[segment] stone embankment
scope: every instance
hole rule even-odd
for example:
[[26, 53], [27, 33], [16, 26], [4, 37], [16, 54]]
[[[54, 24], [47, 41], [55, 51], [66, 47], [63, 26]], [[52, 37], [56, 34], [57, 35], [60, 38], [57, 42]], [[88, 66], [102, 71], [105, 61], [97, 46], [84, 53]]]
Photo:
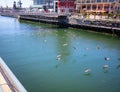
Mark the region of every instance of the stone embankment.
[[40, 13], [35, 13], [37, 14], [33, 13], [23, 13], [25, 14], [20, 14], [18, 17], [19, 20], [24, 20], [35, 21], [49, 24], [59, 25], [61, 27], [66, 27], [68, 24], [68, 20], [66, 15], [59, 15], [55, 13], [52, 14], [51, 12], [51, 14], [47, 13], [42, 13], [44, 14]]
[[68, 23], [70, 27], [79, 28], [89, 29], [94, 31], [101, 32], [109, 33], [113, 34], [120, 35], [120, 19], [93, 19], [81, 18], [72, 16], [70, 17], [69, 18], [69, 22]]

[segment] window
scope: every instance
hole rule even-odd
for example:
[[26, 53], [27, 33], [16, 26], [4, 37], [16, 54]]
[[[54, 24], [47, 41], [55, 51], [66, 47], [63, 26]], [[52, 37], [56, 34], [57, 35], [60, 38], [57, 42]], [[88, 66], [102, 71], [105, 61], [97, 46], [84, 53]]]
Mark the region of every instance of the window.
[[97, 0], [97, 2], [101, 2], [101, 0]]
[[96, 10], [96, 5], [93, 5], [92, 9], [93, 7], [93, 10]]
[[88, 3], [90, 3], [90, 0], [85, 1]]
[[91, 0], [92, 3], [95, 3], [97, 1], [95, 0]]
[[109, 10], [109, 6], [104, 6], [105, 11], [106, 10]]
[[69, 12], [73, 12], [73, 9], [69, 9]]
[[91, 6], [89, 4], [87, 7], [87, 10], [90, 10], [91, 8]]
[[86, 8], [85, 4], [84, 6], [83, 4], [82, 9]]
[[114, 2], [116, 0], [109, 0], [109, 2]]
[[103, 0], [103, 2], [107, 2], [107, 0]]

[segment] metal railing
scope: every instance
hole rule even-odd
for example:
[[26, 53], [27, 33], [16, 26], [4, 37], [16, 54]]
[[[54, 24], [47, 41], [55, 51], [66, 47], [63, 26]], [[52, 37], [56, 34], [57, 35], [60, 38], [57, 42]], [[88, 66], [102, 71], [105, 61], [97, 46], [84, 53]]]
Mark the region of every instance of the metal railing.
[[[16, 77], [5, 63], [1, 57], [0, 58], [0, 71], [3, 77], [6, 82], [6, 83], [11, 91], [12, 92], [27, 92], [27, 91]], [[4, 89], [3, 92], [5, 92]]]

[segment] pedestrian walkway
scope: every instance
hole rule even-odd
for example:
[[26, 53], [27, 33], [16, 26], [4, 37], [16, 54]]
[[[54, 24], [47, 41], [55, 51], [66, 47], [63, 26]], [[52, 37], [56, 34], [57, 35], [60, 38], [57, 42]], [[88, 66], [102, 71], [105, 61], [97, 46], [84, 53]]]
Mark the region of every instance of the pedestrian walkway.
[[4, 78], [1, 72], [0, 73], [0, 92], [12, 92], [8, 84]]
[[70, 18], [80, 19], [91, 20], [95, 20], [108, 21], [112, 21], [119, 22], [120, 24], [120, 19], [109, 18], [106, 16], [101, 16], [95, 15], [97, 16], [91, 15], [88, 16], [90, 17], [86, 17], [75, 15], [71, 16]]

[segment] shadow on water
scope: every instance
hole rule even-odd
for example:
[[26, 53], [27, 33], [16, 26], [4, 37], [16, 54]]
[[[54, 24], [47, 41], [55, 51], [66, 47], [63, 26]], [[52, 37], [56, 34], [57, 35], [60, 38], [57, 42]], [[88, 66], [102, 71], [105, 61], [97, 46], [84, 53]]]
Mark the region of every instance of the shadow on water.
[[[27, 24], [26, 23], [31, 25], [34, 26], [42, 26], [43, 28], [47, 28], [45, 27], [50, 28], [54, 28], [52, 29], [56, 28], [61, 29], [58, 25], [50, 24], [45, 23], [47, 24], [39, 22], [25, 21], [27, 20], [20, 20], [19, 23], [23, 24]], [[64, 29], [64, 28], [63, 27], [63, 29]]]

